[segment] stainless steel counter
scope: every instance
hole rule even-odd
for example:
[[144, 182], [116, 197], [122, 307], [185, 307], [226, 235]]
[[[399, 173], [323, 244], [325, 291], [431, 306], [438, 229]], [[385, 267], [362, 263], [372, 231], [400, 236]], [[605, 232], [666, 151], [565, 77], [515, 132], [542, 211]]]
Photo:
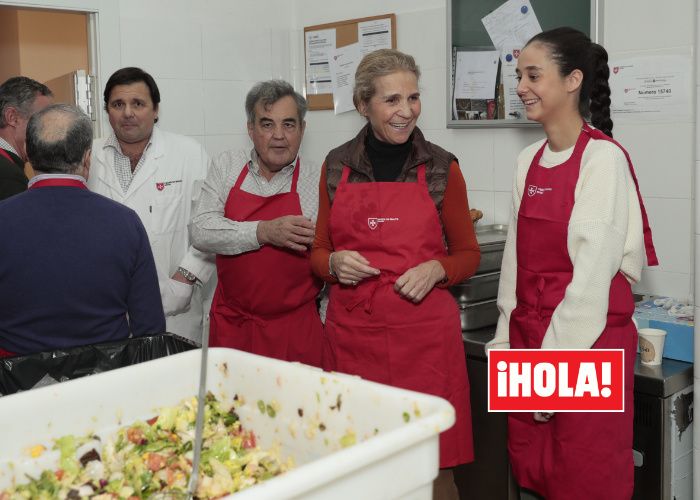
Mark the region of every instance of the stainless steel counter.
[[[664, 358], [661, 366], [648, 366], [642, 365], [638, 356], [635, 366], [635, 392], [661, 397], [667, 397], [675, 393], [693, 383], [693, 364]], [[485, 344], [492, 339], [495, 333], [495, 326], [462, 333], [466, 355], [473, 358], [486, 360], [486, 355], [484, 349]]]
[[[510, 476], [507, 452], [507, 419], [505, 413], [488, 413], [487, 408], [487, 362], [484, 346], [495, 335], [495, 326], [462, 333], [470, 381], [475, 459], [473, 463], [458, 467], [455, 472], [455, 478], [463, 499], [514, 500], [518, 497], [517, 488]], [[638, 358], [635, 365], [635, 452], [644, 464], [635, 464], [635, 500], [669, 498], [671, 472], [669, 462], [672, 458], [669, 453], [667, 444], [678, 439], [671, 439], [663, 420], [673, 409], [666, 408], [671, 402], [671, 397], [693, 384], [693, 364], [667, 359], [658, 367], [642, 366]], [[667, 437], [659, 442], [660, 433]], [[688, 416], [688, 422], [692, 422], [692, 416]]]

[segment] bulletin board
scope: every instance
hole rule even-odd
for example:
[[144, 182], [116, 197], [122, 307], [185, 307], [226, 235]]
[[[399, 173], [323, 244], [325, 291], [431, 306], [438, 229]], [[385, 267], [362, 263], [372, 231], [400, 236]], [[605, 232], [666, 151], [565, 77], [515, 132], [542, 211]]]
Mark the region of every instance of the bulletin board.
[[[524, 117], [511, 117], [503, 107], [504, 101], [508, 100], [508, 95], [504, 95], [503, 80], [505, 76], [503, 62], [499, 59], [493, 101], [489, 100], [470, 102], [466, 100], [460, 102], [455, 99], [456, 67], [461, 52], [475, 54], [480, 51], [498, 50], [484, 24], [482, 19], [508, 2], [518, 4], [518, 8], [532, 8], [543, 31], [563, 26], [569, 26], [588, 34], [593, 41], [601, 43], [599, 36], [599, 0], [527, 0], [528, 7], [521, 7], [526, 3], [521, 0], [448, 0], [447, 39], [447, 73], [447, 128], [517, 127], [535, 124]], [[475, 114], [488, 119], [472, 119]], [[482, 107], [489, 111], [481, 111]]]
[[312, 93], [308, 87], [309, 78], [307, 73], [308, 67], [309, 54], [307, 54], [307, 33], [311, 33], [319, 31], [331, 30], [335, 30], [335, 47], [340, 48], [358, 42], [358, 28], [360, 23], [378, 20], [389, 20], [391, 27], [391, 47], [396, 49], [396, 18], [395, 14], [383, 14], [385, 15], [374, 16], [305, 27], [304, 32], [305, 58], [305, 94], [309, 106], [309, 110], [334, 110], [333, 93]]

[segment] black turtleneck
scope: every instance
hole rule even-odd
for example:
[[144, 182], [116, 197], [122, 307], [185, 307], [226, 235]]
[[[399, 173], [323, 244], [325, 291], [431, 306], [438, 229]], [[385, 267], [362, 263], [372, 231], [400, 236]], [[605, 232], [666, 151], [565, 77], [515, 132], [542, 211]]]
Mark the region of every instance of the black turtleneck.
[[399, 176], [411, 150], [412, 144], [412, 135], [406, 143], [402, 144], [392, 144], [381, 141], [375, 137], [371, 127], [366, 137], [365, 144], [366, 149], [372, 168], [375, 180], [379, 182], [394, 182]]

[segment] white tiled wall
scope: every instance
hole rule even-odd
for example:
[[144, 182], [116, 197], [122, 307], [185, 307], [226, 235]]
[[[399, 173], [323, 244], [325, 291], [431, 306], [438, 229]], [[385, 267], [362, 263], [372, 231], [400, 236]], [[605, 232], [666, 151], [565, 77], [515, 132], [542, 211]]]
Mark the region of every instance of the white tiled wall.
[[[515, 158], [523, 147], [543, 137], [540, 128], [447, 130], [446, 125], [446, 0], [413, 1], [385, 0], [380, 5], [370, 0], [337, 3], [321, 0], [296, 0], [295, 6], [298, 37], [297, 50], [303, 52], [302, 29], [306, 26], [344, 19], [394, 12], [397, 16], [397, 44], [399, 49], [413, 55], [422, 69], [421, 88], [423, 107], [419, 125], [428, 139], [453, 152], [459, 159], [467, 184], [471, 206], [481, 209], [485, 215], [484, 223], [507, 223], [510, 213], [510, 195]], [[615, 126], [615, 136], [630, 151], [648, 207], [661, 263], [660, 267], [645, 271], [642, 282], [636, 287], [638, 291], [670, 295], [685, 299], [693, 296], [693, 206], [692, 197], [695, 132], [695, 121], [686, 123], [620, 123]], [[611, 54], [635, 50], [693, 46], [695, 42], [695, 0], [675, 0], [663, 8], [664, 23], [659, 23], [659, 5], [655, 0], [616, 0], [604, 3], [603, 43]], [[335, 117], [332, 112], [310, 112], [303, 153], [321, 162], [327, 151], [351, 138], [363, 123], [354, 112]], [[303, 83], [303, 60], [292, 68], [294, 82]]]
[[244, 99], [247, 92], [256, 81], [277, 77], [289, 78], [292, 52], [288, 42], [293, 20], [293, 4], [284, 0], [235, 0], [119, 0], [121, 66], [140, 66], [154, 76], [161, 91], [160, 119], [159, 125], [165, 129], [193, 137], [205, 145], [211, 156], [227, 149], [251, 147], [245, 124]]
[[[161, 127], [197, 138], [212, 155], [226, 149], [251, 146], [246, 132], [243, 102], [246, 92], [255, 81], [276, 77], [288, 79], [299, 89], [303, 88], [304, 74], [303, 27], [316, 24], [394, 12], [397, 17], [397, 44], [400, 49], [415, 56], [422, 70], [421, 88], [423, 107], [419, 125], [429, 139], [456, 154], [469, 189], [470, 204], [485, 213], [484, 223], [507, 223], [510, 212], [510, 195], [515, 158], [522, 148], [544, 136], [539, 128], [451, 130], [446, 128], [446, 0], [399, 0], [342, 2], [337, 0], [147, 0], [119, 0], [121, 65], [139, 65], [153, 74], [162, 90]], [[616, 123], [615, 134], [632, 155], [649, 211], [661, 262], [660, 267], [646, 271], [637, 291], [693, 298], [694, 210], [693, 194], [695, 158], [694, 145], [700, 150], [700, 136], [693, 123]], [[694, 46], [696, 0], [676, 0], [666, 3], [663, 10], [664, 23], [658, 23], [658, 3], [653, 0], [618, 0], [604, 3], [603, 43], [612, 55], [636, 50]], [[332, 111], [309, 112], [302, 154], [309, 159], [321, 163], [328, 151], [352, 137], [364, 122], [354, 111], [336, 117]], [[635, 22], [628, 22], [631, 11]]]

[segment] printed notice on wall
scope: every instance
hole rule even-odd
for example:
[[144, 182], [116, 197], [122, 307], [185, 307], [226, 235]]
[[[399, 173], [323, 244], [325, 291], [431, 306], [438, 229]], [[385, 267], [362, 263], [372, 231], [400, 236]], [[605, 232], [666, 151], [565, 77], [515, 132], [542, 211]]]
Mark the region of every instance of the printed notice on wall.
[[501, 50], [505, 45], [513, 43], [517, 45], [524, 46], [531, 37], [541, 32], [542, 30], [537, 17], [529, 0], [508, 0], [486, 16], [482, 18], [482, 22], [492, 41], [494, 46]]
[[692, 80], [691, 76], [692, 60], [689, 50], [681, 53], [630, 56], [610, 59], [611, 112], [614, 120], [620, 119], [633, 121], [666, 120], [692, 120]]
[[370, 52], [381, 49], [392, 49], [391, 19], [386, 18], [384, 19], [379, 19], [358, 23], [358, 37], [361, 55], [363, 56]]
[[359, 43], [355, 43], [336, 49], [330, 60], [330, 70], [332, 79], [333, 91], [334, 110], [336, 115], [345, 112], [354, 110], [353, 95], [354, 78], [356, 70], [361, 58]]
[[330, 58], [336, 47], [336, 33], [334, 29], [329, 30], [321, 30], [306, 33], [306, 88], [307, 94], [326, 94], [332, 92], [332, 83], [329, 62]]
[[505, 45], [501, 53], [501, 79], [503, 86], [504, 110], [504, 119], [518, 119], [525, 118], [525, 114], [524, 105], [517, 93], [518, 80], [516, 71], [517, 63], [521, 50], [521, 46], [515, 46]]

